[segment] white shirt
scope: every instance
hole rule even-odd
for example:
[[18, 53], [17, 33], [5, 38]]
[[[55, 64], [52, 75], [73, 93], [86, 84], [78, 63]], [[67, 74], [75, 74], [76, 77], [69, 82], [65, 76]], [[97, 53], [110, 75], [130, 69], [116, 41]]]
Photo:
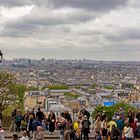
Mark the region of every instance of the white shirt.
[[21, 136], [23, 137], [19, 140], [29, 140], [28, 136]]
[[125, 137], [129, 138], [133, 138], [134, 137], [133, 133], [133, 129], [130, 127], [124, 127], [124, 133]]
[[0, 131], [0, 140], [4, 140], [4, 130], [2, 128]]

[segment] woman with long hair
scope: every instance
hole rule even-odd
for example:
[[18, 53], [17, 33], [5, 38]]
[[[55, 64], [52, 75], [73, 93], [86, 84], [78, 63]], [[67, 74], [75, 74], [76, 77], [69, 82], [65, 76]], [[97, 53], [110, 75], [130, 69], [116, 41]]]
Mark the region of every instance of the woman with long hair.
[[56, 119], [55, 115], [53, 111], [51, 111], [48, 117], [49, 129], [50, 134], [54, 134], [53, 133], [55, 129], [55, 125]]

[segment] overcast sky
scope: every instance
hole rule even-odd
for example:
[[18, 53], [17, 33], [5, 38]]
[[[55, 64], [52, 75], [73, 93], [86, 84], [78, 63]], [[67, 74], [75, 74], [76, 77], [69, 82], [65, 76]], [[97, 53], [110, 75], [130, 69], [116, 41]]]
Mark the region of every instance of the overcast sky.
[[43, 58], [71, 59], [79, 59], [108, 60], [140, 60], [140, 0], [0, 0], [0, 49], [4, 54], [5, 59], [20, 58], [34, 58], [38, 59]]

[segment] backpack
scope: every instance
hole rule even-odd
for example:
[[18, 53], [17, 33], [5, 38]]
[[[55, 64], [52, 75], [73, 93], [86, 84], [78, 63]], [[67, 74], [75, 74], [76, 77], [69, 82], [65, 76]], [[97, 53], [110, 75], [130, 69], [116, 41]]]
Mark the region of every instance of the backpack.
[[85, 129], [89, 128], [89, 121], [88, 120], [84, 120], [83, 123], [83, 128]]
[[65, 128], [67, 124], [66, 121], [62, 121], [64, 122], [58, 123], [56, 126], [58, 131], [59, 130], [64, 129]]
[[42, 126], [41, 122], [37, 120], [34, 120], [32, 123], [33, 129], [36, 131], [37, 130], [37, 126]]
[[120, 136], [120, 132], [119, 129], [115, 128], [113, 132], [112, 139], [115, 139], [119, 137]]
[[116, 128], [114, 132], [115, 134], [113, 135], [117, 136], [120, 136], [120, 132], [119, 129]]

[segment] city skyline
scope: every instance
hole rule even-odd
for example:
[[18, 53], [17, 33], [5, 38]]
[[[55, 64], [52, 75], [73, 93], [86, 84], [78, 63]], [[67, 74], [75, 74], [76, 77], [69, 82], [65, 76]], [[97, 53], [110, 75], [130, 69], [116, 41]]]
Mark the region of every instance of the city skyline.
[[140, 61], [140, 28], [139, 26], [140, 22], [140, 18], [139, 14], [140, 10], [140, 1], [134, 0], [115, 0], [117, 1], [109, 0], [76, 0], [78, 1], [72, 0], [68, 1], [64, 0], [38, 0], [23, 0], [25, 1], [17, 0], [1, 0], [0, 5], [0, 49], [4, 54], [4, 59], [23, 58], [34, 58], [38, 59], [42, 58], [71, 59], [83, 59], [111, 61]]

